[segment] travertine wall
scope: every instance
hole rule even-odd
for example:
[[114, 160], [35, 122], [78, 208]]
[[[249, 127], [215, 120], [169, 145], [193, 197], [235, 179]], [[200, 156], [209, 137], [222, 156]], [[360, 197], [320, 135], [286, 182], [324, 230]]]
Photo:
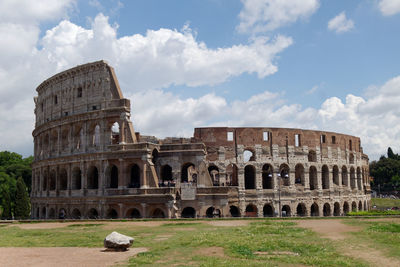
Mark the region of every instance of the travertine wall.
[[64, 217], [75, 218], [160, 217], [271, 216], [334, 216], [342, 215], [350, 210], [369, 209], [368, 157], [362, 152], [360, 138], [329, 132], [279, 128], [195, 128], [193, 139], [173, 138], [160, 139], [135, 133], [130, 118], [130, 101], [123, 98], [114, 70], [104, 60], [75, 67], [53, 76], [38, 86], [35, 101], [36, 126], [33, 132], [34, 140], [33, 186], [31, 195], [32, 203], [32, 217], [37, 219]]

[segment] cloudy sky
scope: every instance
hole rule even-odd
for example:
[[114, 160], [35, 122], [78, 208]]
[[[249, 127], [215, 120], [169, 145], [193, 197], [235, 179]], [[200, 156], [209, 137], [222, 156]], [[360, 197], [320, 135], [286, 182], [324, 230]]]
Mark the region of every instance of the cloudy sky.
[[34, 125], [33, 98], [36, 94], [35, 88], [45, 79], [65, 69], [88, 62], [105, 59], [115, 68], [124, 94], [132, 103], [132, 118], [136, 131], [160, 137], [171, 136], [192, 136], [194, 126], [255, 126], [288, 127], [333, 131], [360, 136], [365, 151], [373, 160], [385, 153], [388, 146], [400, 153], [400, 0], [329, 1], [325, 0], [175, 0], [166, 1], [77, 0], [0, 0], [0, 150], [11, 150], [27, 156], [32, 154], [33, 147], [31, 134]]

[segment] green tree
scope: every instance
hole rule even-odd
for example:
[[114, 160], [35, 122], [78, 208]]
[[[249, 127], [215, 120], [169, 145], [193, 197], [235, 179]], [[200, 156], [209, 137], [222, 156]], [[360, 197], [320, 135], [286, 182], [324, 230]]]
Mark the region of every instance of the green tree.
[[15, 207], [15, 218], [18, 219], [25, 219], [29, 218], [30, 212], [30, 205], [29, 196], [27, 190], [27, 188], [21, 176], [17, 180], [16, 186]]
[[391, 148], [392, 147], [388, 147], [387, 154], [388, 158], [393, 159], [395, 159], [395, 155]]
[[11, 200], [10, 195], [8, 191], [4, 191], [6, 192], [2, 192], [2, 199], [1, 203], [3, 211], [1, 217], [3, 219], [12, 219], [11, 204]]

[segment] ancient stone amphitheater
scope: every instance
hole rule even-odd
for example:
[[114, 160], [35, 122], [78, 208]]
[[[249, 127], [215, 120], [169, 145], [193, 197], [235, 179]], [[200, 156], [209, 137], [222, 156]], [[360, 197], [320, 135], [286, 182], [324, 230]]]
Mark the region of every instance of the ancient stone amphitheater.
[[130, 101], [123, 97], [113, 68], [102, 60], [73, 68], [59, 73], [45, 81], [37, 87], [38, 95], [35, 99], [34, 159], [32, 175], [32, 217], [37, 219], [58, 218], [127, 218], [156, 217], [175, 218], [186, 217], [305, 216], [341, 216], [352, 210], [367, 210], [370, 206], [368, 158], [362, 151], [360, 138], [332, 132], [268, 127], [249, 128], [212, 127], [195, 129], [193, 138], [170, 138], [160, 139], [135, 132], [130, 117]]

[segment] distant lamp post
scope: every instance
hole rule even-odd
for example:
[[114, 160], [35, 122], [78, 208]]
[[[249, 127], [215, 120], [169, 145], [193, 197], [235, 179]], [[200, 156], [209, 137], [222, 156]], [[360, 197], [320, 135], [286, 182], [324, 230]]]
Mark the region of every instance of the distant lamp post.
[[282, 217], [281, 200], [281, 186], [282, 178], [289, 178], [288, 172], [287, 174], [284, 169], [283, 171], [282, 169], [282, 172], [277, 175], [279, 177], [278, 186], [278, 193], [279, 213], [279, 217]]

